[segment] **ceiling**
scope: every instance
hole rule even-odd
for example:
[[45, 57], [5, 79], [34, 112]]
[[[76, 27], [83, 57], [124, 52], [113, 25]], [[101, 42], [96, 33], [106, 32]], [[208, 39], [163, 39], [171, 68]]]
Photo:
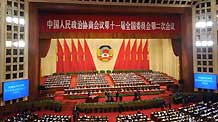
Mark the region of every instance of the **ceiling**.
[[56, 3], [64, 3], [79, 4], [96, 5], [111, 5], [128, 6], [147, 6], [164, 7], [191, 7], [197, 4], [197, 3], [202, 0], [29, 0], [29, 2], [39, 2]]

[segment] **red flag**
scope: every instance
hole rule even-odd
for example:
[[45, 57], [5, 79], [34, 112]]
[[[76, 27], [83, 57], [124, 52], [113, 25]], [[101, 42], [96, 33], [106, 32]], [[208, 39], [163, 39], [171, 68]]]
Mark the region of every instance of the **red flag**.
[[142, 40], [141, 38], [140, 42], [137, 54], [138, 56], [137, 63], [138, 61], [138, 68], [136, 69], [140, 70], [144, 68], [141, 67], [143, 62], [142, 61]]
[[64, 72], [70, 72], [71, 66], [71, 57], [70, 50], [66, 41], [65, 39], [64, 41]]
[[136, 55], [137, 41], [137, 40], [136, 38], [132, 48], [131, 53], [131, 59], [130, 63], [131, 61], [130, 65], [132, 70], [136, 69], [137, 68]]
[[71, 41], [72, 52], [71, 55], [72, 59], [71, 66], [71, 71], [74, 72], [78, 71], [77, 64], [78, 66], [77, 57], [77, 52], [73, 39]]
[[123, 69], [130, 69], [129, 62], [130, 64], [130, 38], [129, 40], [126, 47], [125, 54], [125, 68]]
[[148, 40], [147, 38], [145, 45], [143, 49], [143, 58], [144, 64], [143, 62], [144, 68], [144, 69], [148, 70], [149, 69], [149, 65], [148, 52]]
[[91, 71], [97, 70], [96, 69], [92, 56], [87, 43], [85, 39], [84, 40], [84, 44], [85, 56], [85, 60], [86, 64], [85, 62], [86, 71], [92, 70]]
[[84, 63], [84, 59], [83, 55], [84, 55], [82, 47], [79, 39], [78, 40], [78, 65], [79, 63], [78, 68], [79, 72], [84, 71], [84, 66], [83, 68]]
[[119, 51], [119, 54], [118, 54], [114, 68], [116, 70], [124, 69], [125, 64], [124, 66], [123, 63], [124, 63], [124, 59], [125, 45], [125, 40], [123, 40], [121, 47]]
[[58, 42], [57, 47], [57, 53], [58, 59], [56, 69], [57, 74], [58, 73], [62, 73], [64, 71], [63, 68], [63, 50], [61, 45], [59, 41], [58, 39], [58, 41], [57, 44]]

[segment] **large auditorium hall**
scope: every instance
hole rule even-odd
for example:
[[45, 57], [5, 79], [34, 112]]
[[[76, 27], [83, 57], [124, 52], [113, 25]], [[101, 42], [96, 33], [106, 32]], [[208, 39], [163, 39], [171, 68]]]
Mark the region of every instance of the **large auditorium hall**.
[[0, 0], [0, 122], [218, 122], [218, 0]]

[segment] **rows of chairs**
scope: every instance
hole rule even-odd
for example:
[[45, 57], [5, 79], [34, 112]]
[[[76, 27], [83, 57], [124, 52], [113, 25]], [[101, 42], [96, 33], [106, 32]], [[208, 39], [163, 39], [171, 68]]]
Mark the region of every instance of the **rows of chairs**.
[[193, 117], [192, 118], [196, 121], [201, 122], [218, 122], [218, 102], [214, 102], [208, 101], [210, 102], [200, 102], [196, 104], [193, 104], [189, 106], [184, 107], [179, 109], [179, 111], [189, 115]]
[[178, 110], [172, 109], [166, 111], [154, 112], [151, 113], [151, 119], [155, 121], [156, 122], [218, 122], [218, 102], [198, 102], [200, 103], [190, 105], [188, 106], [179, 108]]
[[39, 120], [39, 122], [71, 122], [71, 116], [56, 115], [48, 115], [44, 114]]
[[110, 75], [112, 79], [114, 82], [114, 86], [122, 86], [120, 87], [125, 86], [130, 86], [141, 85], [145, 85], [144, 80], [139, 76], [134, 73], [111, 73]]
[[65, 75], [54, 75], [48, 76], [44, 85], [45, 85], [45, 88], [69, 88], [71, 81], [72, 75], [68, 74], [70, 75], [67, 74], [63, 74]]
[[78, 122], [108, 122], [108, 117], [106, 116], [92, 116], [82, 115], [84, 116], [80, 116], [78, 119]]
[[119, 122], [151, 122], [150, 118], [147, 117], [147, 116], [140, 112], [135, 113], [137, 114], [122, 115], [118, 115], [116, 118], [116, 121]]
[[171, 78], [166, 75], [166, 74], [158, 72], [144, 72], [139, 74], [145, 78], [145, 79], [149, 81], [150, 84], [165, 84], [174, 83], [174, 81], [170, 79]]
[[2, 121], [5, 122], [37, 122], [39, 118], [38, 115], [30, 112], [22, 112], [24, 113], [19, 113], [13, 116], [11, 116], [7, 118], [4, 120]]
[[173, 109], [169, 109], [169, 110], [157, 112], [152, 112], [151, 115], [151, 119], [155, 121], [156, 122], [190, 122], [191, 118], [190, 116], [178, 111]]
[[96, 88], [109, 87], [109, 85], [106, 79], [105, 80], [105, 75], [100, 73], [101, 74], [79, 74], [77, 78], [77, 83], [76, 88]]
[[40, 117], [36, 114], [29, 112], [22, 112], [24, 113], [19, 113], [13, 116], [11, 116], [7, 118], [4, 120], [2, 121], [5, 122], [71, 122], [71, 116], [54, 115], [47, 115], [45, 114], [41, 117]]

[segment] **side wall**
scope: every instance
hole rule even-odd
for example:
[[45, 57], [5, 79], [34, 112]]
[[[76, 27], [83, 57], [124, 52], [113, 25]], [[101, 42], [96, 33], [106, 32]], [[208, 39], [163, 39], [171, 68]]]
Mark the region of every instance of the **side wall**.
[[182, 51], [181, 64], [181, 70], [182, 74], [181, 78], [183, 81], [183, 87], [184, 91], [192, 91], [194, 90], [193, 65], [193, 57], [192, 34], [192, 9], [190, 8], [186, 8], [183, 15], [182, 14], [181, 21], [181, 26], [182, 28], [181, 32], [182, 37], [181, 46]]
[[38, 26], [39, 28], [38, 21], [38, 10], [37, 10], [35, 5], [31, 3], [29, 5], [29, 39], [29, 51], [28, 49], [29, 58], [28, 63], [29, 67], [28, 71], [28, 75], [30, 82], [30, 96], [30, 100], [33, 99], [37, 98], [38, 92], [39, 77], [40, 67], [39, 60], [40, 62], [39, 51], [39, 35]]

